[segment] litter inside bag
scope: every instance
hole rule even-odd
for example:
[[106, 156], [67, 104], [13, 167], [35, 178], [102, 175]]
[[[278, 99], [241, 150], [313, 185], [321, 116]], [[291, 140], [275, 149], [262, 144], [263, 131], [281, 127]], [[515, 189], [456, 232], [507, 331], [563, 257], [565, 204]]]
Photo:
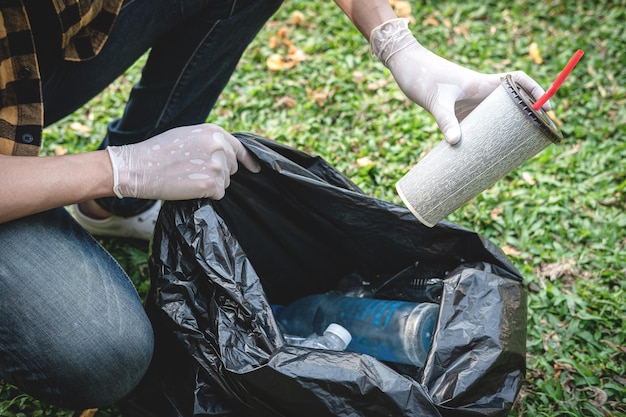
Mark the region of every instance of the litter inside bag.
[[[135, 393], [125, 402], [130, 416], [445, 416], [506, 415], [518, 393], [525, 373], [526, 293], [522, 278], [499, 249], [474, 232], [445, 221], [433, 228], [421, 225], [406, 208], [365, 195], [324, 160], [257, 136], [237, 133], [237, 137], [260, 159], [263, 171], [254, 175], [241, 167], [221, 201], [201, 200], [166, 203], [161, 212], [153, 242], [150, 264], [152, 284], [146, 307], [155, 328], [156, 352], [150, 372]], [[383, 362], [361, 353], [316, 350], [286, 345], [271, 309], [272, 304], [287, 304], [306, 295], [337, 291], [362, 291], [361, 295], [403, 299], [411, 295], [401, 271], [410, 271], [419, 279], [441, 278], [440, 309], [430, 352], [423, 368]]]

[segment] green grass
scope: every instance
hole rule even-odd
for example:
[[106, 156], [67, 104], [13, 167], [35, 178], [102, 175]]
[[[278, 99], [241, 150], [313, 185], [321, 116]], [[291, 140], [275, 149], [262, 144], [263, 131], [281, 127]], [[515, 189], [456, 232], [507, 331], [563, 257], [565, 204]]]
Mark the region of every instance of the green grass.
[[[565, 138], [562, 144], [552, 145], [448, 218], [477, 231], [503, 247], [529, 284], [528, 355], [527, 381], [510, 416], [626, 416], [626, 161], [626, 1], [549, 1], [541, 2], [411, 2], [416, 23], [412, 27], [421, 42], [444, 57], [484, 73], [522, 69], [547, 88], [576, 49], [583, 49], [586, 54], [551, 102]], [[370, 194], [400, 204], [394, 188], [395, 182], [442, 138], [431, 117], [404, 97], [385, 68], [369, 56], [368, 45], [332, 2], [288, 1], [248, 50], [209, 119], [229, 130], [257, 133], [324, 157]], [[65, 149], [74, 152], [94, 149], [105, 131], [106, 121], [121, 114], [123, 102], [141, 67], [140, 63], [88, 105], [45, 132], [46, 152]], [[8, 385], [0, 384], [0, 416], [69, 416], [73, 413], [41, 404]], [[147, 245], [108, 239], [103, 244], [121, 261], [143, 293], [147, 289]], [[285, 47], [271, 48], [270, 37], [287, 27], [287, 37], [310, 58], [287, 70], [270, 73], [265, 64], [272, 53], [286, 53]], [[540, 47], [543, 64], [537, 65], [529, 56], [529, 45], [534, 42]], [[301, 10], [307, 21], [294, 26], [291, 17], [293, 12]], [[92, 128], [89, 134], [80, 133], [70, 126], [75, 121]], [[118, 416], [114, 408], [99, 412], [103, 416]]]

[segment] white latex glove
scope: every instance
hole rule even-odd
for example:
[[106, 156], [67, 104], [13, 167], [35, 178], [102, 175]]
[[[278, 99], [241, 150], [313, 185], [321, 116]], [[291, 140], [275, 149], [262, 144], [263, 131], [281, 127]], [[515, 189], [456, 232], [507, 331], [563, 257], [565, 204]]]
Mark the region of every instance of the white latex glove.
[[221, 199], [230, 183], [230, 176], [238, 170], [238, 161], [252, 172], [259, 172], [260, 167], [254, 158], [238, 140], [218, 126], [209, 123], [172, 129], [142, 142], [134, 144], [107, 148], [113, 168], [114, 176], [114, 192], [119, 198], [130, 197], [150, 199], [179, 200], [199, 198]]
[[[400, 18], [390, 20], [371, 30], [370, 41], [372, 55], [378, 57], [384, 65], [389, 68], [397, 83], [406, 96], [431, 113], [448, 143], [455, 144], [461, 139], [461, 130], [459, 124], [473, 109], [501, 84], [501, 78], [507, 74], [483, 74], [463, 67], [446, 60], [429, 51], [418, 42], [408, 28], [408, 20]], [[516, 71], [509, 74], [537, 100], [545, 92], [538, 84], [522, 71]], [[549, 102], [542, 107], [549, 111]]]

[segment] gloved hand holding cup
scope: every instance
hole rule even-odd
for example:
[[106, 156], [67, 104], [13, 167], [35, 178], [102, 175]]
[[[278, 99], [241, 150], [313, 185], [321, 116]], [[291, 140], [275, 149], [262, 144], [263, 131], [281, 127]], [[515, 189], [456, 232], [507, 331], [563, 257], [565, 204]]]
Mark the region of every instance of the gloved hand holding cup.
[[[406, 96], [431, 113], [448, 143], [455, 144], [461, 140], [462, 134], [459, 124], [469, 113], [500, 85], [502, 77], [507, 74], [484, 74], [468, 69], [442, 58], [428, 50], [417, 41], [408, 27], [407, 19], [400, 18], [390, 20], [373, 29], [370, 36], [371, 54], [378, 57], [384, 65], [388, 67], [397, 83]], [[519, 84], [533, 97], [538, 98], [544, 94], [544, 89], [521, 70], [510, 73], [515, 82]], [[549, 111], [549, 102], [542, 107]]]
[[550, 107], [548, 100], [583, 54], [579, 49], [547, 93], [534, 81], [523, 72], [517, 71], [507, 74], [483, 74], [464, 68], [437, 56], [420, 45], [409, 30], [405, 19], [392, 19], [373, 29], [370, 39], [373, 54], [387, 66], [406, 95], [432, 114], [444, 135], [445, 141], [439, 144], [431, 151], [397, 183], [396, 188], [400, 197], [415, 216], [426, 226], [431, 227], [507, 174], [551, 144], [560, 142], [563, 136], [546, 112]]

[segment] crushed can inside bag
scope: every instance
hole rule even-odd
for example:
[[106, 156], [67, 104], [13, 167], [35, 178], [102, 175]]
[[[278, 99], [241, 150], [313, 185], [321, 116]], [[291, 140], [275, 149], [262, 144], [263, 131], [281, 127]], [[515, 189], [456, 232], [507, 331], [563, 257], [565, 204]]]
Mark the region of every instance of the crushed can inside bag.
[[[404, 207], [368, 196], [324, 160], [268, 139], [249, 134], [235, 134], [263, 165], [260, 173], [254, 174], [242, 168], [234, 176], [223, 200], [199, 200], [164, 203], [155, 232], [150, 260], [151, 286], [145, 305], [155, 330], [155, 355], [149, 372], [134, 393], [122, 403], [124, 415], [141, 417], [208, 416], [506, 416], [518, 395], [525, 373], [526, 329], [526, 289], [521, 276], [497, 247], [473, 231], [445, 221], [432, 228], [424, 226]], [[314, 294], [339, 294], [365, 298], [438, 303], [439, 309], [427, 356], [422, 366], [385, 361], [360, 352], [311, 349], [287, 344], [273, 309]]]

